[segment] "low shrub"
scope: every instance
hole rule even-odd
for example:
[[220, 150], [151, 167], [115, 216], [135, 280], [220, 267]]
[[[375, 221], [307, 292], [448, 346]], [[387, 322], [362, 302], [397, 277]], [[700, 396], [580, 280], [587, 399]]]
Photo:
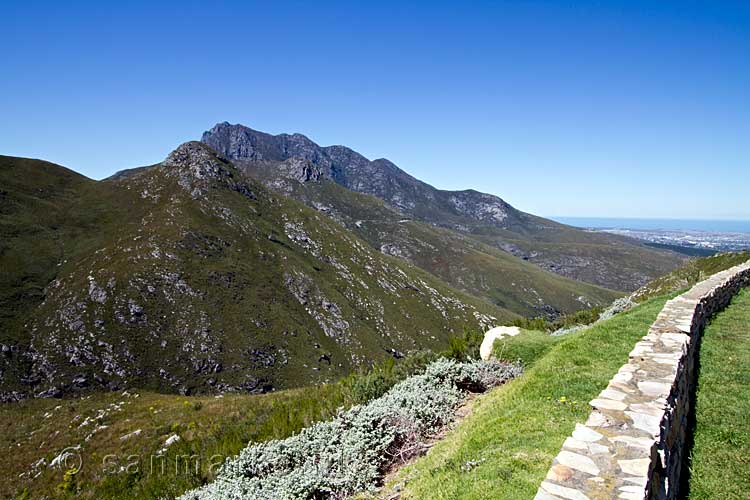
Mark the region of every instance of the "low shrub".
[[424, 438], [434, 433], [448, 423], [466, 391], [483, 391], [521, 374], [521, 365], [495, 361], [460, 362], [442, 357], [427, 366], [423, 372], [399, 382], [377, 399], [341, 412], [334, 419], [305, 428], [297, 435], [285, 439], [251, 444], [236, 458], [225, 463], [213, 483], [185, 494], [181, 500], [221, 500], [259, 498], [271, 500], [294, 499], [331, 499], [344, 498], [359, 491], [371, 491], [389, 465], [408, 458], [419, 451]]
[[511, 325], [527, 330], [532, 330], [552, 332], [573, 327], [579, 325], [588, 325], [592, 324], [598, 320], [603, 311], [601, 307], [594, 307], [589, 309], [585, 309], [572, 313], [562, 315], [552, 320], [541, 317], [533, 318], [521, 318], [513, 321]]
[[398, 360], [390, 358], [376, 364], [367, 370], [354, 373], [344, 378], [339, 382], [344, 388], [353, 404], [362, 404], [377, 398], [381, 396], [397, 383], [412, 375], [424, 370], [427, 365], [439, 357], [429, 350], [411, 352], [403, 358]]

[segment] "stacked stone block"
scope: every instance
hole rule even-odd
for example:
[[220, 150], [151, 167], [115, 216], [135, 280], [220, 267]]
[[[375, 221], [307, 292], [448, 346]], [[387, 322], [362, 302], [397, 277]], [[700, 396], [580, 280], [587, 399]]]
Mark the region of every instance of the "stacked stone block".
[[667, 302], [648, 332], [631, 351], [628, 363], [623, 366], [596, 399], [589, 402], [593, 409], [585, 424], [577, 424], [573, 434], [564, 442], [534, 500], [581, 500], [614, 499], [630, 500], [677, 499], [680, 483], [680, 475], [686, 458], [685, 449], [695, 382], [697, 353], [701, 333], [709, 318], [727, 305], [739, 289], [750, 284], [750, 261], [712, 276], [685, 293]]

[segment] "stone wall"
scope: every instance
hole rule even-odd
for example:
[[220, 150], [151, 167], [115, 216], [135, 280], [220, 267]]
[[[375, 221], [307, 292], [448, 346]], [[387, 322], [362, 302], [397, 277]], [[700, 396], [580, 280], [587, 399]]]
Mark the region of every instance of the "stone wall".
[[716, 312], [725, 307], [740, 288], [750, 284], [750, 261], [714, 275], [687, 292], [667, 302], [648, 332], [636, 345], [630, 354], [628, 363], [623, 366], [597, 398], [590, 402], [593, 409], [584, 425], [577, 424], [572, 436], [567, 438], [537, 493], [535, 500], [567, 499], [572, 500], [619, 499], [627, 500], [672, 499], [677, 497], [680, 484], [680, 474], [687, 458], [685, 449], [696, 376], [695, 366], [701, 333], [708, 319]]

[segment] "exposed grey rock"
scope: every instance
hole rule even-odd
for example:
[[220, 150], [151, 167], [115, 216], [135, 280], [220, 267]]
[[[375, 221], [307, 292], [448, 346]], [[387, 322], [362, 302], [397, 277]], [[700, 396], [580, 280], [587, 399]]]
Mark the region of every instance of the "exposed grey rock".
[[600, 315], [600, 320], [604, 320], [609, 319], [615, 315], [624, 312], [633, 308], [636, 304], [633, 300], [631, 296], [627, 296], [616, 299], [611, 306], [604, 310]]
[[171, 153], [167, 157], [161, 165], [166, 171], [168, 175], [177, 177], [177, 181], [180, 186], [190, 193], [193, 198], [197, 199], [205, 197], [209, 188], [213, 182], [219, 182], [251, 199], [256, 197], [248, 185], [242, 180], [237, 178], [235, 168], [226, 159], [216, 155], [212, 150], [202, 143], [193, 141], [182, 144]]
[[471, 190], [457, 191], [441, 191], [411, 176], [386, 159], [369, 160], [360, 154], [344, 146], [321, 147], [301, 134], [287, 134], [271, 135], [242, 126], [222, 122], [203, 134], [202, 141], [232, 160], [245, 161], [269, 161], [282, 162], [276, 167], [283, 176], [305, 182], [312, 180], [328, 179], [357, 192], [373, 195], [406, 212], [417, 210], [432, 223], [454, 227], [457, 223], [452, 219], [465, 217], [468, 221], [481, 222], [504, 227], [510, 219], [517, 218], [522, 214], [496, 196]]

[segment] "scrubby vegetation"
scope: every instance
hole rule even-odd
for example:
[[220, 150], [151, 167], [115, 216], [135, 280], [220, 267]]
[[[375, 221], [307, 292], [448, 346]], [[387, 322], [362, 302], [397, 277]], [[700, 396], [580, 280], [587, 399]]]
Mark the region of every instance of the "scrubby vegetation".
[[[15, 480], [0, 482], [0, 499], [42, 499], [151, 500], [160, 496], [174, 496], [214, 478], [216, 460], [236, 455], [250, 441], [256, 442], [286, 437], [313, 423], [335, 416], [339, 408], [352, 406], [352, 395], [342, 384], [329, 384], [260, 395], [227, 394], [223, 396], [186, 397], [139, 391], [97, 394], [81, 399], [51, 400], [32, 400], [0, 405], [0, 466], [4, 477]], [[68, 467], [50, 465], [63, 449], [78, 446], [74, 456], [81, 457], [82, 467], [71, 474]], [[167, 440], [175, 435], [180, 438], [161, 453]]]
[[[235, 456], [249, 443], [285, 438], [317, 422], [334, 418], [340, 410], [380, 397], [398, 382], [424, 370], [427, 365], [441, 357], [462, 361], [477, 357], [482, 334], [468, 330], [464, 335], [451, 339], [449, 348], [439, 354], [426, 350], [413, 352], [399, 359], [391, 357], [333, 383], [258, 395], [227, 394], [221, 397], [186, 397], [138, 391], [92, 395], [81, 399], [51, 400], [31, 400], [0, 406], [0, 446], [14, 452], [0, 455], [0, 467], [18, 480], [0, 483], [0, 498], [79, 498], [117, 500], [146, 500], [160, 495], [171, 497], [215, 479], [217, 464], [211, 457], [223, 458]], [[76, 472], [48, 466], [62, 449], [83, 444], [78, 452], [85, 466]], [[165, 441], [174, 434], [181, 437], [152, 464], [150, 458], [161, 450]], [[141, 429], [140, 433], [121, 441], [121, 437]], [[116, 455], [116, 462], [105, 462], [105, 457]], [[112, 470], [113, 463], [125, 470]]]
[[741, 251], [739, 252], [727, 252], [708, 257], [693, 259], [689, 261], [683, 266], [670, 273], [656, 279], [633, 294], [634, 299], [639, 303], [653, 297], [688, 288], [716, 273], [750, 260], [750, 251]]
[[693, 448], [690, 458], [689, 498], [697, 500], [722, 500], [746, 498], [750, 488], [750, 390], [750, 294], [747, 290], [740, 293], [733, 301], [727, 310], [719, 314], [706, 329], [701, 343], [700, 368], [696, 408], [696, 429]]
[[403, 461], [419, 453], [423, 439], [448, 423], [466, 391], [480, 392], [504, 382], [521, 373], [520, 365], [495, 362], [475, 362], [461, 363], [443, 358], [430, 364], [422, 374], [413, 376], [399, 383], [379, 398], [341, 413], [331, 421], [319, 423], [285, 440], [253, 444], [242, 451], [239, 457], [230, 461], [223, 466], [216, 481], [203, 488], [182, 496], [183, 500], [207, 500], [257, 498], [282, 499], [310, 499], [343, 498], [356, 492], [372, 490], [388, 465], [396, 461]]
[[524, 329], [551, 332], [570, 333], [580, 328], [611, 317], [651, 298], [686, 289], [716, 273], [750, 260], [750, 251], [723, 253], [687, 261], [685, 265], [663, 276], [656, 279], [634, 292], [629, 296], [617, 298], [608, 308], [594, 307], [560, 315], [553, 320], [545, 317], [523, 318], [518, 318], [512, 321], [513, 325]]
[[527, 318], [521, 318], [513, 320], [511, 324], [527, 330], [531, 330], [551, 332], [565, 328], [568, 328], [579, 325], [587, 325], [593, 323], [598, 320], [603, 310], [600, 306], [587, 309], [583, 309], [573, 313], [560, 315], [556, 318], [551, 320], [545, 317]]

